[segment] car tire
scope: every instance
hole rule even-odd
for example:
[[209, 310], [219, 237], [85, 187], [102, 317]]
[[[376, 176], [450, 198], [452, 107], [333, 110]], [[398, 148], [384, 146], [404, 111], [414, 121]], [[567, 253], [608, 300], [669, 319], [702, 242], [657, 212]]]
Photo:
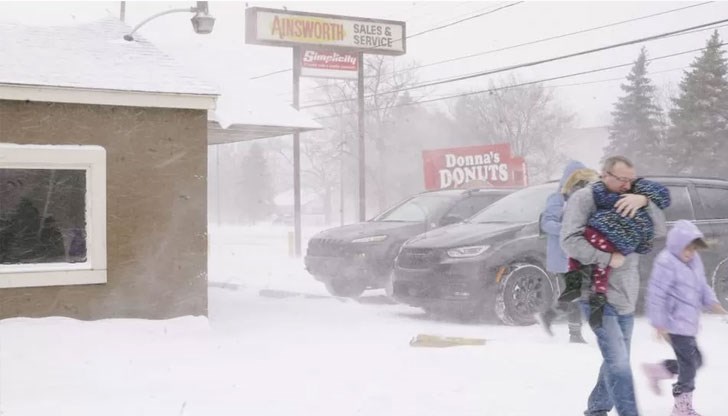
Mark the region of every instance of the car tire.
[[722, 261], [716, 269], [713, 275], [712, 286], [719, 301], [724, 308], [728, 309], [728, 258]]
[[355, 280], [341, 279], [332, 279], [326, 281], [325, 285], [328, 292], [332, 295], [337, 297], [358, 298], [363, 293], [366, 288], [366, 284]]
[[499, 319], [506, 325], [521, 326], [536, 324], [536, 314], [545, 310], [553, 304], [555, 291], [554, 284], [547, 272], [537, 265], [525, 263], [517, 263], [511, 265], [499, 284], [495, 304], [495, 312]]

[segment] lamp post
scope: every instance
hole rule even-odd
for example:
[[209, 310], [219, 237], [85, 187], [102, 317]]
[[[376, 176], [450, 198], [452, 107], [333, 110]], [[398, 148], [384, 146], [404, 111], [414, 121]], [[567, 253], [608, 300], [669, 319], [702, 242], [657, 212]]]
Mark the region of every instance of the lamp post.
[[168, 14], [182, 12], [190, 12], [196, 14], [190, 19], [196, 34], [208, 34], [212, 32], [215, 22], [215, 18], [209, 14], [208, 3], [207, 1], [197, 1], [197, 7], [172, 9], [157, 13], [144, 20], [135, 26], [130, 33], [126, 34], [123, 38], [128, 41], [134, 40], [133, 35], [138, 29], [148, 22], [158, 17]]

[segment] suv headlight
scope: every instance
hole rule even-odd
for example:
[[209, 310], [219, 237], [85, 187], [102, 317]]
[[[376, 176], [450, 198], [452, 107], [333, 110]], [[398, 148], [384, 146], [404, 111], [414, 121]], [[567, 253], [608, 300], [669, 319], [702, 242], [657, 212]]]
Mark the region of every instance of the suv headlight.
[[366, 237], [352, 240], [352, 243], [374, 243], [381, 242], [387, 239], [389, 237], [386, 235], [378, 235], [376, 236]]
[[490, 248], [490, 245], [478, 245], [476, 246], [470, 246], [460, 247], [448, 250], [447, 253], [449, 257], [458, 258], [467, 258], [479, 256]]

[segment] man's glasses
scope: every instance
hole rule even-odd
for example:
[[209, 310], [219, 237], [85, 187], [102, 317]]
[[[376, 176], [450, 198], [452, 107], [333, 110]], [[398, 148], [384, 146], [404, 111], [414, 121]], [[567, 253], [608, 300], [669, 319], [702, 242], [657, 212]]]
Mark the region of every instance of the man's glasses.
[[618, 181], [624, 184], [633, 184], [636, 180], [635, 178], [631, 178], [619, 177], [608, 171], [606, 171], [607, 174]]

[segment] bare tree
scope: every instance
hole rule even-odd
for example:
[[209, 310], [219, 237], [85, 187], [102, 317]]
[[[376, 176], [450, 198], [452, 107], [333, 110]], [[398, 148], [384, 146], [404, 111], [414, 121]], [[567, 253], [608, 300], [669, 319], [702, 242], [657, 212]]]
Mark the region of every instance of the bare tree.
[[458, 100], [453, 110], [454, 117], [461, 128], [462, 133], [473, 144], [510, 143], [512, 154], [526, 158], [528, 166], [528, 173], [532, 183], [548, 179], [564, 158], [562, 153], [560, 140], [564, 131], [571, 123], [574, 116], [562, 108], [557, 102], [551, 91], [541, 84], [534, 84], [518, 86], [519, 82], [515, 75], [496, 83], [491, 81], [489, 93], [464, 96]]
[[[392, 136], [393, 128], [397, 121], [395, 111], [405, 96], [409, 97], [403, 89], [416, 84], [416, 73], [409, 68], [397, 69], [394, 58], [376, 55], [367, 57], [364, 63], [365, 87], [365, 109], [366, 171], [368, 186], [367, 195], [376, 197], [376, 208], [382, 210], [391, 203], [387, 190], [391, 179], [388, 156], [392, 151], [392, 144], [398, 139]], [[323, 82], [319, 84], [321, 102], [328, 103], [321, 112], [324, 117], [321, 122], [334, 132], [333, 139], [346, 137], [344, 149], [357, 149], [357, 82]], [[344, 175], [354, 178], [357, 174], [355, 153], [351, 152], [340, 155], [347, 159], [345, 164], [348, 168]], [[325, 158], [317, 163], [325, 162]]]

